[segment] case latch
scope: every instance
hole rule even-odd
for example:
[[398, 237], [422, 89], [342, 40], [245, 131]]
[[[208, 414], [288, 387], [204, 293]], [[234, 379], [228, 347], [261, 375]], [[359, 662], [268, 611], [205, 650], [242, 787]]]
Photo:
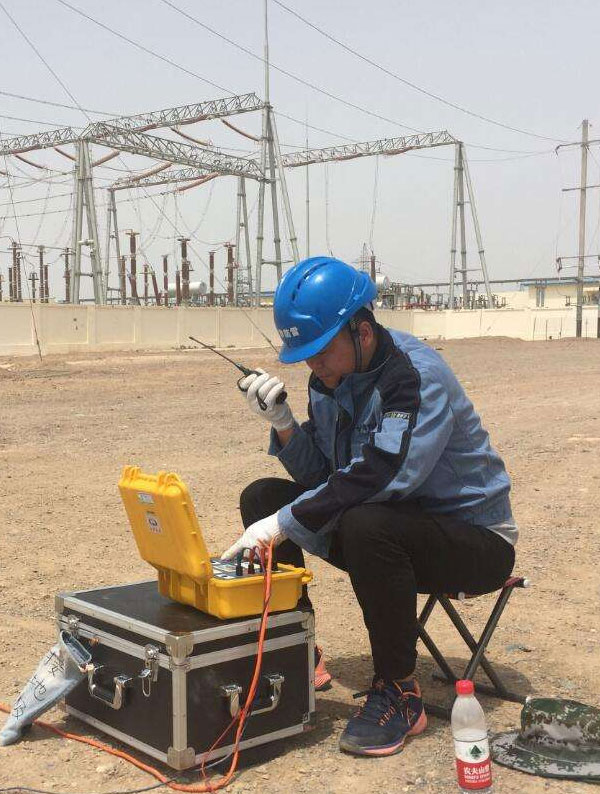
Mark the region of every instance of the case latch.
[[78, 638], [79, 634], [79, 626], [80, 620], [74, 615], [71, 614], [66, 617], [67, 630], [74, 638]]
[[[272, 711], [278, 707], [281, 697], [282, 687], [286, 677], [279, 673], [263, 674], [263, 679], [267, 683], [269, 691], [267, 698], [267, 705], [252, 709], [249, 716], [252, 716]], [[239, 684], [233, 683], [221, 687], [220, 690], [222, 697], [227, 698], [229, 711], [232, 718], [236, 717], [240, 710], [240, 697], [242, 693], [242, 688]]]
[[107, 687], [100, 684], [96, 681], [96, 676], [103, 668], [103, 666], [91, 663], [87, 665], [88, 685], [88, 689], [91, 696], [113, 709], [118, 711], [124, 705], [126, 689], [131, 685], [133, 679], [129, 676], [122, 674], [114, 676], [113, 680], [114, 686], [114, 692]]
[[159, 669], [159, 648], [150, 644], [145, 646], [144, 650], [145, 654], [145, 666], [139, 675], [142, 683], [142, 692], [145, 697], [150, 697], [151, 693], [152, 683], [157, 681]]

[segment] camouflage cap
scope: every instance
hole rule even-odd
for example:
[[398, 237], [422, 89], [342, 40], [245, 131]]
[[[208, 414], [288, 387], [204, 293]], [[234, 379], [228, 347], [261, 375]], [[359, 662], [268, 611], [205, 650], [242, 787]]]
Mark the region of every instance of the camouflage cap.
[[529, 697], [521, 711], [521, 727], [519, 731], [498, 733], [491, 738], [490, 743], [492, 757], [498, 763], [527, 773], [546, 777], [574, 779], [600, 782], [600, 709], [571, 700]]

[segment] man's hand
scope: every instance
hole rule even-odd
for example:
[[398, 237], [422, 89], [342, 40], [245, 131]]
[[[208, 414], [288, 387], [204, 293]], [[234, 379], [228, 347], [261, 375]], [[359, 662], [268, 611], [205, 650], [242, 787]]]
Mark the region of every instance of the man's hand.
[[277, 512], [254, 523], [247, 528], [242, 535], [239, 540], [235, 543], [221, 555], [221, 559], [231, 559], [237, 554], [247, 549], [258, 547], [268, 547], [273, 539], [275, 545], [277, 545], [285, 539], [285, 535], [279, 526], [277, 518]]
[[[259, 369], [260, 374], [252, 374], [242, 379], [239, 384], [240, 388], [245, 394], [246, 399], [252, 411], [272, 424], [276, 431], [284, 431], [289, 429], [293, 426], [294, 420], [292, 412], [287, 401], [277, 405], [276, 399], [284, 389], [284, 383], [276, 376], [272, 377], [267, 373]], [[264, 403], [267, 409], [262, 409], [258, 401], [259, 396]]]

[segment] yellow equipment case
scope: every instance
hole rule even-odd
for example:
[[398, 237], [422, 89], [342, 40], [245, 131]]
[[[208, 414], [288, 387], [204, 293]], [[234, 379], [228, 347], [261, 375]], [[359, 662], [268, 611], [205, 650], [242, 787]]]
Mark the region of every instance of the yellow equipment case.
[[[263, 608], [264, 574], [248, 572], [248, 563], [244, 561], [236, 570], [236, 561], [226, 561], [210, 557], [204, 541], [189, 492], [183, 481], [174, 473], [161, 472], [157, 475], [144, 474], [139, 467], [127, 466], [119, 482], [119, 488], [141, 557], [158, 570], [158, 587], [160, 594], [219, 618], [228, 619], [262, 614]], [[273, 569], [270, 605], [271, 612], [295, 609], [302, 592], [302, 586], [312, 580], [312, 574], [304, 569], [278, 563]]]

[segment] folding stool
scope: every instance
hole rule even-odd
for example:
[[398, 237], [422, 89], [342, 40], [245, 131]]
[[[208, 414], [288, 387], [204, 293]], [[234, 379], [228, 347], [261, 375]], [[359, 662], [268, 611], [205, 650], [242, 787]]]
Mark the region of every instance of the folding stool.
[[[490, 681], [491, 685], [475, 684], [476, 691], [507, 701], [525, 703], [525, 697], [512, 692], [504, 685], [497, 672], [484, 654], [510, 597], [515, 587], [524, 588], [529, 586], [529, 581], [522, 577], [510, 577], [501, 589], [480, 638], [476, 640], [452, 603], [452, 599], [463, 600], [474, 597], [463, 593], [452, 596], [441, 594], [430, 594], [418, 618], [418, 634], [441, 670], [441, 674], [434, 672], [434, 677], [446, 683], [453, 685], [459, 678], [472, 680], [480, 665]], [[471, 652], [471, 657], [461, 676], [457, 676], [442, 653], [426, 630], [425, 625], [438, 601], [447, 614]], [[440, 717], [450, 719], [450, 709], [431, 704], [425, 704], [427, 712]]]

